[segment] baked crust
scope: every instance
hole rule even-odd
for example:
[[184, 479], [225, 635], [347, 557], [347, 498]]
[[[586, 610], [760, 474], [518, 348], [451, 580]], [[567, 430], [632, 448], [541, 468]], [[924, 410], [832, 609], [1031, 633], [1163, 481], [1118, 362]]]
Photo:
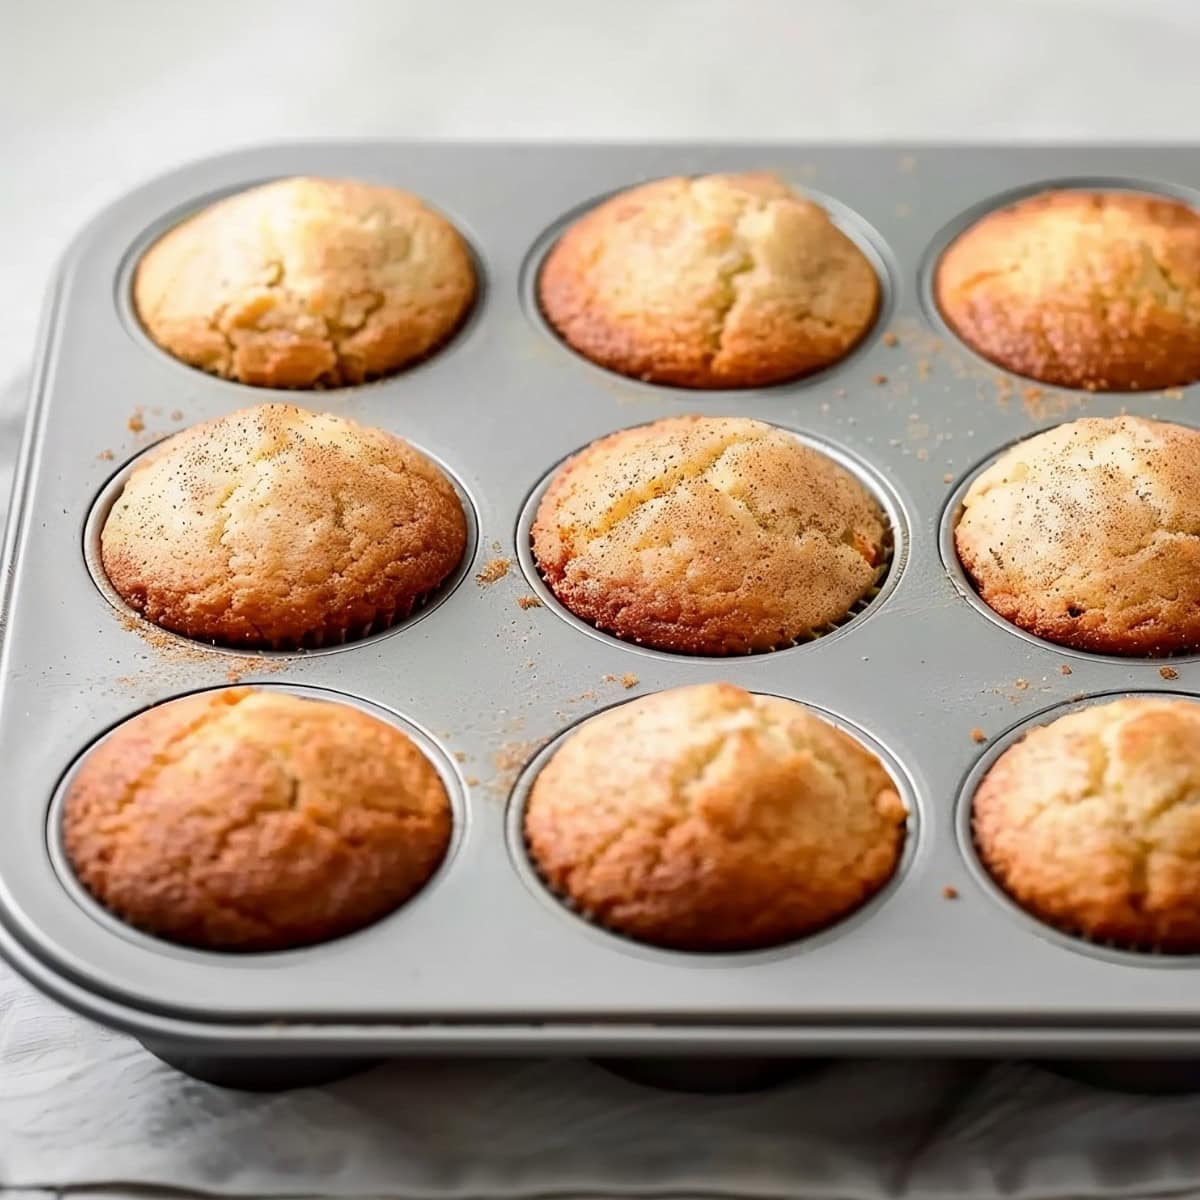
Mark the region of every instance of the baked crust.
[[611, 709], [579, 726], [553, 755], [534, 781], [523, 821], [531, 858], [549, 886], [592, 920], [629, 937], [665, 947], [698, 951], [739, 950], [781, 943], [825, 927], [859, 907], [884, 885], [896, 869], [904, 842], [906, 809], [882, 763], [861, 744], [793, 701], [751, 694], [730, 684], [705, 684], [662, 692]]
[[877, 582], [887, 554], [887, 524], [877, 501], [846, 469], [784, 431], [751, 419], [684, 416], [614, 433], [591, 444], [559, 468], [539, 506], [531, 533], [535, 559], [549, 586], [570, 612], [621, 638], [676, 652], [717, 655], [769, 650], [788, 645], [844, 619]]
[[343, 418], [272, 403], [248, 409], [184, 430], [134, 470], [104, 523], [101, 536], [102, 566], [116, 591], [151, 622], [189, 637], [235, 646], [282, 649], [338, 642], [383, 628], [404, 616], [457, 567], [466, 546], [466, 519], [457, 493], [440, 468], [401, 439]]
[[822, 208], [798, 195], [769, 173], [663, 179], [617, 194], [574, 222], [547, 256], [537, 284], [545, 317], [570, 346], [592, 361], [619, 373], [659, 383], [696, 388], [743, 388], [768, 385], [811, 373], [842, 359], [870, 330], [879, 309], [880, 285], [874, 269], [855, 243], [836, 227]]
[[1200, 951], [1200, 759], [1200, 704], [1175, 698], [1131, 698], [1085, 708], [1031, 731], [997, 760], [980, 785], [973, 802], [973, 831], [981, 860], [1004, 889], [1030, 913], [1067, 932], [1131, 947], [1185, 953]]
[[280, 950], [341, 936], [377, 920], [411, 897], [426, 883], [447, 852], [452, 820], [446, 789], [431, 762], [403, 732], [349, 705], [301, 699], [281, 692], [237, 688], [206, 692], [152, 708], [128, 721], [89, 753], [69, 788], [63, 814], [65, 849], [80, 880], [96, 899], [130, 924], [166, 939], [211, 949]]
[[935, 278], [936, 301], [949, 326], [975, 351], [1006, 369], [1051, 384], [1077, 388], [1135, 391], [1187, 384], [1200, 378], [1200, 213], [1178, 201], [1149, 194], [1073, 191], [1044, 192], [988, 214], [954, 241], [939, 261]]
[[1115, 418], [1085, 418], [1056, 427], [1014, 446], [976, 479], [967, 492], [954, 537], [960, 561], [986, 603], [1000, 615], [1039, 637], [1083, 650], [1122, 655], [1166, 655], [1200, 648], [1200, 432], [1177, 425], [1124, 416]]
[[455, 227], [415, 196], [397, 189], [353, 181], [299, 177], [280, 180], [224, 198], [172, 229], [150, 247], [137, 266], [133, 288], [135, 308], [144, 327], [158, 345], [183, 362], [227, 379], [273, 389], [348, 386], [394, 372], [430, 354], [456, 331], [476, 294], [475, 270], [468, 248]]

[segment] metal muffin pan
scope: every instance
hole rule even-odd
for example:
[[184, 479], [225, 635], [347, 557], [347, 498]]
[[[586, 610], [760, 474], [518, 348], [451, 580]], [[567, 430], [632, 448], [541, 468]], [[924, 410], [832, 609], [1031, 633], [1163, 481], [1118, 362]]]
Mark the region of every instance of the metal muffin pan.
[[[1200, 1058], [1200, 963], [1071, 944], [1024, 919], [982, 878], [959, 826], [963, 786], [991, 743], [1028, 717], [1088, 694], [1195, 691], [1198, 660], [1124, 660], [1077, 653], [1026, 637], [981, 613], [938, 539], [958, 483], [999, 448], [1067, 418], [1127, 411], [1200, 424], [1200, 386], [1158, 394], [1092, 394], [1037, 387], [988, 365], [948, 336], [928, 307], [929, 254], [964, 218], [1020, 188], [1113, 181], [1190, 196], [1200, 184], [1200, 156], [1185, 148], [1026, 148], [462, 145], [338, 143], [245, 150], [172, 172], [125, 197], [94, 220], [69, 249], [49, 296], [4, 554], [0, 704], [6, 835], [0, 841], [0, 951], [50, 995], [188, 1065], [272, 1059], [286, 1078], [299, 1061], [429, 1053], [786, 1056], [878, 1053]], [[119, 929], [62, 876], [51, 804], [73, 762], [107, 731], [148, 705], [233, 682], [337, 692], [420, 728], [461, 789], [455, 849], [436, 878], [410, 905], [351, 937], [281, 954], [223, 954], [187, 949]], [[516, 810], [540, 746], [595, 711], [657, 689], [718, 679], [800, 700], [865, 735], [894, 765], [915, 809], [904, 867], [882, 897], [831, 931], [762, 953], [710, 956], [653, 950], [589, 928], [546, 895], [521, 856]], [[462, 582], [392, 631], [324, 653], [236, 654], [166, 635], [115, 609], [90, 574], [84, 528], [111, 479], [150, 442], [197, 421], [280, 398], [392, 430], [434, 455], [460, 483], [478, 526]], [[545, 605], [517, 603], [545, 591], [528, 574], [528, 507], [555, 462], [617, 428], [684, 413], [755, 416], [834, 449], [882, 494], [896, 525], [897, 552], [879, 597], [833, 634], [779, 653], [717, 659], [659, 653], [586, 632]], [[836, 202], [835, 217], [866, 246], [885, 277], [882, 318], [853, 355], [818, 376], [765, 389], [705, 393], [628, 381], [583, 361], [548, 331], [532, 297], [538, 262], [566, 215], [645, 178], [725, 170], [767, 169]], [[215, 196], [264, 179], [296, 173], [359, 176], [412, 189], [448, 215], [474, 246], [483, 284], [473, 316], [448, 346], [414, 369], [366, 387], [284, 394], [225, 382], [174, 363], [138, 331], [126, 297], [131, 261], [150, 235]], [[490, 585], [474, 578], [496, 557], [512, 566]]]

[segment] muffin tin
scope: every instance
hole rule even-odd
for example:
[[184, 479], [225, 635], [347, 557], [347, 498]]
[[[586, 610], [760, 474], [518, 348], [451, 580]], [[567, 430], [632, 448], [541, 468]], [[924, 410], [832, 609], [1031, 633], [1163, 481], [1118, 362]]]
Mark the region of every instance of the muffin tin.
[[[1071, 941], [1023, 917], [981, 877], [960, 818], [979, 764], [1027, 720], [1097, 694], [1194, 690], [1200, 658], [1122, 661], [1040, 643], [979, 611], [944, 535], [967, 476], [1009, 442], [1071, 417], [1133, 412], [1196, 425], [1200, 388], [1122, 396], [1047, 389], [994, 369], [956, 342], [929, 306], [931, 256], [967, 221], [1001, 199], [1049, 185], [1142, 187], [1197, 201], [1200, 160], [1186, 149], [417, 145], [338, 143], [249, 149], [191, 166], [149, 183], [100, 215], [70, 247], [49, 297], [4, 555], [0, 720], [6, 823], [0, 846], [0, 951], [48, 993], [200, 1075], [244, 1082], [291, 1082], [377, 1055], [505, 1053], [751, 1057], [934, 1053], [988, 1056], [1200, 1058], [1200, 958], [1136, 955]], [[150, 704], [234, 681], [345, 696], [416, 730], [451, 780], [458, 820], [452, 855], [417, 900], [357, 935], [297, 951], [247, 955], [208, 953], [156, 941], [107, 918], [73, 882], [58, 850], [54, 804], [74, 762], [109, 729]], [[906, 789], [914, 813], [904, 865], [887, 891], [854, 917], [801, 943], [748, 954], [694, 955], [642, 947], [590, 927], [547, 895], [523, 856], [518, 810], [542, 745], [597, 710], [653, 690], [716, 678], [806, 702], [878, 746]], [[96, 506], [112, 500], [111, 482], [148, 443], [196, 421], [280, 397], [391, 430], [436, 457], [458, 482], [476, 526], [463, 572], [415, 617], [378, 636], [317, 652], [247, 654], [207, 647], [156, 630], [113, 603], [88, 569]], [[578, 627], [535, 577], [527, 546], [529, 507], [555, 462], [613, 429], [689, 412], [755, 416], [830, 447], [880, 496], [894, 521], [895, 555], [879, 596], [833, 634], [775, 653], [715, 660], [648, 651]], [[843, 363], [812, 378], [751, 392], [695, 392], [628, 381], [583, 361], [549, 332], [532, 299], [539, 259], [568, 216], [613, 190], [664, 174], [771, 168], [827, 205], [881, 271], [885, 298], [877, 327]], [[212, 198], [270, 177], [299, 173], [356, 176], [412, 189], [448, 215], [474, 246], [484, 287], [470, 320], [447, 347], [413, 370], [360, 388], [288, 395], [211, 379], [166, 357], [139, 330], [127, 299], [130, 268], [151, 237]]]

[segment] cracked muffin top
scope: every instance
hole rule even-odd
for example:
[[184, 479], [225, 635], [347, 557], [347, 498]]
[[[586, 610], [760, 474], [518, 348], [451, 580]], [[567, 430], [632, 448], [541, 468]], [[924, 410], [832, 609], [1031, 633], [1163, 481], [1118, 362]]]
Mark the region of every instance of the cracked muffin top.
[[146, 331], [159, 346], [183, 362], [227, 379], [269, 388], [309, 388], [351, 385], [392, 373], [432, 352], [456, 330], [474, 299], [477, 283], [470, 253], [455, 227], [415, 196], [393, 188], [359, 182], [313, 178], [287, 178], [235, 194], [185, 220], [152, 245], [138, 264], [133, 285], [134, 306]]
[[436, 465], [399, 437], [335, 416], [274, 403], [247, 409], [193, 427], [169, 439], [134, 469], [104, 523], [101, 538], [102, 567], [119, 596], [150, 621], [188, 637], [239, 647], [287, 649], [340, 642], [376, 631], [405, 616], [458, 566], [466, 544], [466, 518], [454, 486]]
[[1162, 655], [1200, 649], [1200, 432], [1174, 424], [1124, 416], [1115, 418], [1085, 418], [1061, 425], [1013, 446], [971, 483], [954, 535], [958, 556], [984, 601], [1000, 615], [1039, 637], [1083, 650], [1124, 655]]
[[589, 720], [568, 736], [537, 776], [527, 803], [524, 825], [529, 853], [547, 885], [590, 919], [627, 936], [657, 945], [695, 951], [741, 950], [778, 944], [811, 933], [849, 914], [876, 893], [894, 873], [903, 847], [907, 810], [882, 762], [857, 741], [794, 701], [758, 695], [724, 683], [677, 688], [617, 706]]
[[936, 301], [950, 327], [977, 352], [1006, 369], [1050, 384], [1091, 389], [1134, 391], [1186, 384], [1200, 378], [1200, 214], [1181, 202], [1145, 193], [1068, 191], [1042, 193], [988, 214], [953, 242], [938, 264], [935, 281]]
[[540, 571], [559, 600], [576, 615], [621, 638], [675, 652], [720, 655], [777, 649], [813, 635], [842, 620], [877, 583], [887, 559], [888, 527], [879, 504], [848, 470], [784, 431], [751, 419], [684, 416], [618, 432], [594, 442], [559, 468], [539, 505], [532, 531], [533, 552]]
[[539, 298], [547, 319], [569, 345], [593, 362], [622, 374], [658, 383], [698, 388], [745, 388], [776, 383], [819, 370], [843, 358], [875, 322], [881, 287], [871, 263], [818, 205], [798, 195], [769, 173], [664, 179], [625, 191], [600, 204], [571, 226], [548, 255], [539, 277]]
[[973, 829], [979, 856], [1000, 885], [1027, 911], [1066, 932], [1137, 948], [1193, 953], [1200, 949], [1200, 705], [1190, 700], [1142, 697], [1091, 706], [1034, 729], [999, 758], [982, 781], [973, 802]]
[[131, 925], [173, 941], [211, 949], [278, 951], [344, 935], [377, 920], [414, 895], [429, 879], [446, 854], [453, 822], [447, 793], [437, 770], [401, 730], [346, 704], [301, 699], [282, 692], [237, 688], [205, 692], [152, 708], [124, 723], [89, 753], [69, 786], [62, 817], [66, 852], [79, 879], [98, 901]]

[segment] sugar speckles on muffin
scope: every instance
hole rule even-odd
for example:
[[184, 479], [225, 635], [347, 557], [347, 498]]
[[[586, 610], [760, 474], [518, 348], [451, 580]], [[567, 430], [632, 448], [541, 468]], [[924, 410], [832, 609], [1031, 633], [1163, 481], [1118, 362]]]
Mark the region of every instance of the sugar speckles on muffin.
[[382, 629], [405, 615], [454, 571], [465, 551], [467, 521], [456, 490], [439, 467], [400, 438], [341, 418], [284, 405], [262, 405], [197, 425], [171, 438], [134, 469], [103, 525], [101, 544], [103, 568], [119, 596], [151, 622], [184, 636], [231, 646], [284, 649], [329, 644]]
[[888, 556], [888, 526], [879, 504], [848, 470], [786, 432], [751, 419], [686, 416], [621, 431], [593, 443], [559, 468], [538, 508], [533, 528], [534, 558], [555, 595], [574, 614], [619, 637], [666, 650], [715, 656], [769, 650], [792, 644], [843, 620], [879, 580]]

